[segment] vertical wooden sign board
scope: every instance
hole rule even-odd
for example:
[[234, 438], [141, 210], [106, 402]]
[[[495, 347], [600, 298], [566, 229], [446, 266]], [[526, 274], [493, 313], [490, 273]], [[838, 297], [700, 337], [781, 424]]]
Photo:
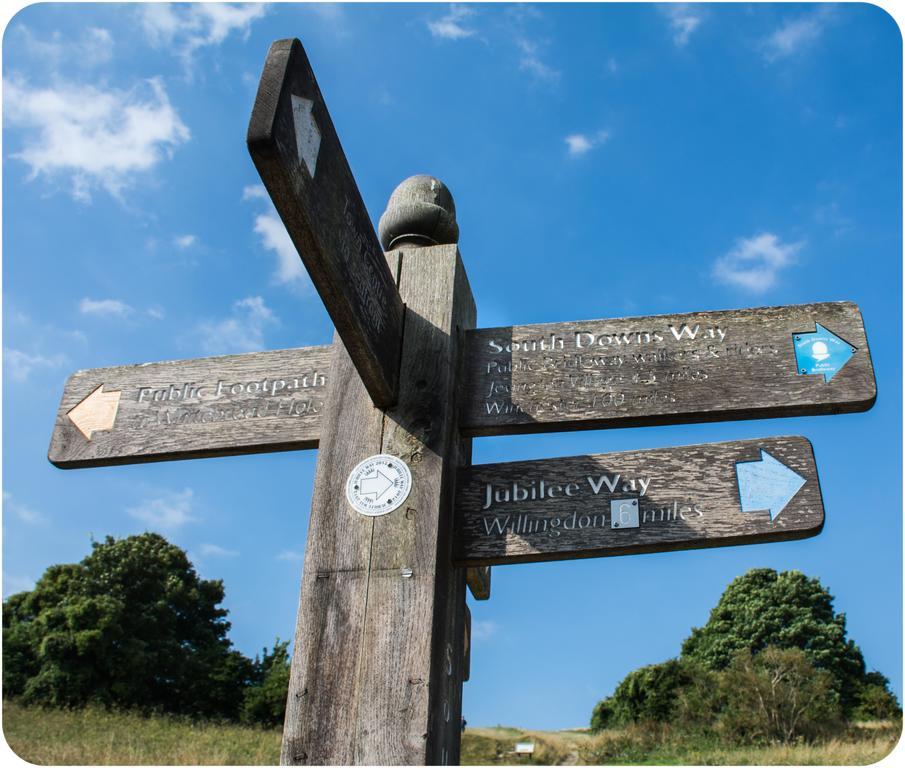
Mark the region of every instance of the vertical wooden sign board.
[[[284, 764], [338, 765], [355, 764], [456, 764], [459, 758], [465, 622], [465, 570], [451, 566], [455, 470], [470, 460], [470, 441], [459, 437], [454, 410], [455, 376], [463, 331], [475, 327], [475, 307], [461, 260], [454, 244], [417, 248], [403, 246], [386, 254], [406, 306], [401, 361], [403, 371], [397, 404], [385, 412], [375, 408], [342, 345], [336, 342], [330, 387], [322, 424], [281, 759]], [[343, 492], [351, 472], [364, 458], [384, 453], [402, 459], [411, 471], [411, 490], [404, 504], [388, 514], [370, 517], [354, 510]]]
[[304, 50], [298, 39], [275, 41], [268, 53], [248, 129], [247, 144], [256, 168], [337, 329], [375, 405], [382, 407], [394, 404], [398, 381], [403, 308], [391, 274]]

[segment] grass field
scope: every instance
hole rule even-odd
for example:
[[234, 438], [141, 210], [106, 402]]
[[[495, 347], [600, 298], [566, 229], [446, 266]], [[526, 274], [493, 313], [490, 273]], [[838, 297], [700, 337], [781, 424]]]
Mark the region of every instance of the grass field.
[[[834, 739], [817, 745], [738, 747], [679, 737], [670, 737], [668, 733], [653, 733], [641, 727], [611, 730], [596, 734], [575, 731], [561, 732], [536, 732], [508, 728], [468, 729], [463, 740], [462, 765], [510, 765], [524, 763], [552, 765], [867, 765], [882, 759], [893, 749], [901, 732], [900, 726], [891, 724], [872, 724], [872, 727], [856, 727]], [[536, 745], [532, 759], [510, 755], [516, 741], [532, 741]]]
[[[165, 716], [144, 717], [95, 709], [67, 711], [26, 708], [12, 702], [3, 702], [3, 731], [9, 746], [21, 757], [31, 763], [57, 765], [204, 765], [278, 765], [280, 737], [278, 730], [264, 730], [233, 725], [200, 724]], [[463, 738], [462, 765], [517, 765], [521, 764], [572, 765], [682, 764], [691, 765], [865, 765], [878, 761], [892, 750], [902, 729], [896, 724], [873, 724], [852, 729], [821, 745], [807, 745], [737, 748], [671, 738], [667, 732], [654, 733], [641, 727], [608, 731], [595, 735], [577, 731], [559, 732], [527, 731], [504, 727], [468, 729]], [[536, 751], [531, 758], [511, 755], [516, 741], [533, 741]]]

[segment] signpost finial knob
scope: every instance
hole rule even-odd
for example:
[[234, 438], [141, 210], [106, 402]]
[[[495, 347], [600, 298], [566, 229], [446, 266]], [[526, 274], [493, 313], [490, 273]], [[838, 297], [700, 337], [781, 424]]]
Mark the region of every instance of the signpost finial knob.
[[410, 177], [397, 186], [391, 195], [385, 212], [380, 219], [378, 228], [381, 244], [386, 251], [403, 246], [414, 247], [457, 243], [459, 234], [455, 211], [455, 206], [451, 193], [443, 182], [429, 175], [416, 175]]

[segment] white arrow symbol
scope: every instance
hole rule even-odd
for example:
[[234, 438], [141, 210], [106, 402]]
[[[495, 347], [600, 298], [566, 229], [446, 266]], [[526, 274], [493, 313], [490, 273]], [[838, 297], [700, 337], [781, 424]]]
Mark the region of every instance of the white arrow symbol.
[[360, 482], [361, 492], [362, 495], [373, 495], [375, 501], [393, 487], [393, 481], [391, 480], [378, 469], [372, 474], [361, 478]]
[[768, 510], [772, 523], [806, 482], [804, 478], [762, 449], [760, 449], [761, 459], [756, 461], [738, 462], [736, 468], [742, 512], [750, 512]]
[[320, 131], [313, 115], [313, 101], [293, 95], [291, 96], [293, 115], [293, 119], [296, 135], [297, 151], [300, 161], [304, 162], [312, 179], [314, 178], [321, 137]]
[[67, 417], [89, 442], [94, 431], [103, 431], [112, 429], [117, 414], [121, 391], [104, 392], [102, 384], [67, 413]]

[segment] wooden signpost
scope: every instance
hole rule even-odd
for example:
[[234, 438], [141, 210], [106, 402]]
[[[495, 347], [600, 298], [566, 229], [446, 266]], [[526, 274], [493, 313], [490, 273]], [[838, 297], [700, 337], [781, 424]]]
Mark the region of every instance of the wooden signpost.
[[477, 599], [489, 598], [491, 564], [654, 552], [802, 538], [820, 533], [824, 511], [813, 453], [805, 438], [790, 437], [470, 467], [472, 436], [867, 410], [876, 399], [874, 376], [860, 311], [850, 302], [475, 330], [476, 310], [458, 248], [454, 203], [445, 185], [430, 176], [411, 177], [395, 190], [381, 221], [378, 242], [300, 41], [274, 42], [265, 64], [247, 136], [251, 156], [337, 328], [332, 346], [79, 371], [66, 382], [48, 457], [62, 468], [319, 447], [281, 757], [283, 764], [455, 764], [459, 756], [462, 682], [469, 676], [470, 619], [465, 603], [466, 583]]

